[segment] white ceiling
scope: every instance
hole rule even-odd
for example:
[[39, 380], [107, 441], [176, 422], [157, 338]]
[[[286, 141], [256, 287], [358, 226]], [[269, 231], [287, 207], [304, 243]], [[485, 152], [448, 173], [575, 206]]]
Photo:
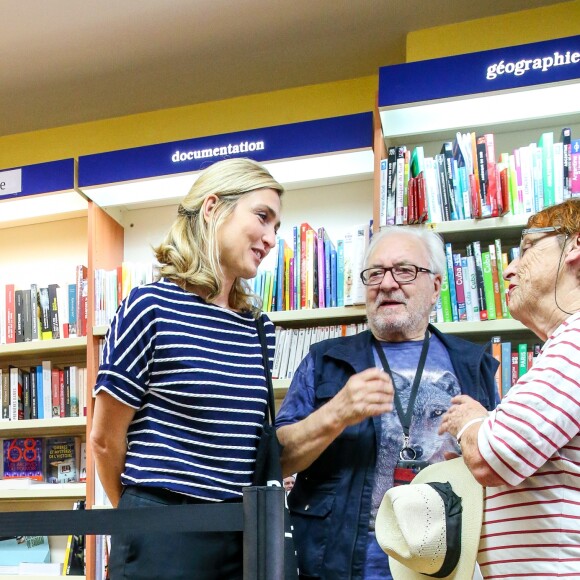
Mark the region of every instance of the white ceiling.
[[0, 135], [5, 135], [287, 88], [375, 74], [380, 66], [404, 61], [406, 32], [557, 3], [558, 0], [125, 0], [0, 0]]

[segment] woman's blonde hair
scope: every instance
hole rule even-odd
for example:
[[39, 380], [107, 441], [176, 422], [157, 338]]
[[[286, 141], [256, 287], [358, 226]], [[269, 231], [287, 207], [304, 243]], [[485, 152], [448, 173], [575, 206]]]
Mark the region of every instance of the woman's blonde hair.
[[[232, 212], [241, 197], [256, 190], [263, 189], [274, 189], [281, 197], [284, 189], [261, 164], [245, 157], [218, 161], [203, 171], [178, 207], [178, 215], [167, 234], [163, 242], [153, 249], [159, 265], [159, 276], [205, 289], [207, 293], [204, 297], [210, 303], [221, 293], [223, 283], [217, 235], [219, 228]], [[236, 279], [229, 296], [229, 306], [236, 310], [247, 311], [257, 311], [257, 297], [251, 292], [247, 283], [241, 279]], [[204, 201], [210, 194], [219, 198], [212, 213], [212, 219], [205, 221], [202, 209]]]

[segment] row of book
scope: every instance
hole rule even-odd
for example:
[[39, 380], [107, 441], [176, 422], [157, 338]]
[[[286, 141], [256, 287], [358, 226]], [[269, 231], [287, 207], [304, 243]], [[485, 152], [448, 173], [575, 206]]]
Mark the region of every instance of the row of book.
[[290, 242], [279, 237], [275, 251], [273, 250], [254, 279], [250, 281], [253, 291], [261, 298], [263, 310], [267, 312], [345, 306], [364, 303], [364, 288], [358, 275], [361, 270], [364, 257], [372, 232], [372, 220], [368, 223], [353, 226], [345, 230], [343, 237], [334, 241], [329, 236], [325, 227], [321, 226], [315, 229], [306, 222], [293, 227], [293, 237]]
[[155, 277], [155, 265], [151, 262], [124, 262], [114, 270], [96, 269], [94, 278], [95, 284], [95, 325], [108, 325], [112, 319], [120, 303], [134, 287], [152, 282]]
[[12, 365], [7, 369], [0, 369], [1, 405], [0, 421], [77, 417], [86, 415], [86, 402], [87, 378], [86, 367], [75, 365], [65, 365], [60, 368], [53, 364], [49, 359], [37, 365], [23, 368]]
[[541, 344], [537, 343], [531, 344], [524, 342], [517, 343], [509, 341], [502, 341], [501, 336], [493, 336], [491, 340], [492, 355], [499, 361], [500, 365], [496, 374], [496, 382], [500, 398], [503, 398], [509, 390], [517, 381], [522, 376], [532, 367], [535, 359], [539, 355], [541, 348]]
[[357, 334], [367, 329], [367, 323], [322, 326], [305, 328], [276, 328], [276, 347], [272, 373], [272, 377], [276, 379], [291, 379], [298, 366], [307, 353], [311, 345], [326, 339]]
[[503, 278], [503, 272], [509, 263], [519, 255], [519, 248], [513, 247], [504, 253], [501, 240], [497, 239], [492, 243], [487, 245], [479, 241], [475, 241], [466, 245], [465, 256], [455, 251], [451, 243], [445, 243], [447, 267], [442, 283], [440, 295], [431, 321], [443, 322], [481, 321], [511, 318], [507, 304], [507, 290], [508, 284]]
[[443, 143], [439, 154], [426, 157], [423, 146], [417, 146], [412, 151], [404, 145], [388, 147], [387, 158], [380, 162], [379, 226], [413, 224], [426, 222], [439, 223], [443, 221], [497, 217], [507, 214], [531, 214], [558, 203], [572, 196], [580, 195], [580, 139], [572, 140], [571, 128], [563, 128], [560, 141], [555, 141], [553, 132], [544, 132], [537, 142], [514, 149], [512, 153], [503, 152], [496, 156], [495, 134], [457, 133], [455, 139]]
[[52, 484], [59, 483], [73, 483], [86, 481], [86, 446], [80, 437], [65, 436], [63, 437], [28, 437], [3, 439], [2, 444], [2, 475], [1, 483], [6, 486], [15, 485], [11, 480], [17, 480], [16, 483], [31, 484], [35, 482]]
[[11, 283], [0, 285], [0, 344], [5, 344], [83, 336], [87, 335], [87, 307], [88, 287], [86, 266], [78, 265], [75, 272], [75, 281], [70, 283], [41, 285], [33, 284], [23, 289]]

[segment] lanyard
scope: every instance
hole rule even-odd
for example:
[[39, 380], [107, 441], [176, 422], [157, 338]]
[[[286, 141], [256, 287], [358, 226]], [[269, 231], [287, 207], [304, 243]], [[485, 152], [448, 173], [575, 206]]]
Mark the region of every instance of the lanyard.
[[395, 406], [401, 424], [403, 428], [403, 445], [400, 454], [400, 459], [415, 459], [416, 453], [414, 449], [408, 447], [409, 433], [413, 410], [424, 368], [429, 347], [429, 331], [426, 330], [421, 352], [406, 411], [404, 413], [398, 391], [395, 386], [395, 382], [393, 378], [392, 373], [383, 349], [377, 340], [375, 340], [376, 349], [384, 369], [390, 375], [393, 385]]

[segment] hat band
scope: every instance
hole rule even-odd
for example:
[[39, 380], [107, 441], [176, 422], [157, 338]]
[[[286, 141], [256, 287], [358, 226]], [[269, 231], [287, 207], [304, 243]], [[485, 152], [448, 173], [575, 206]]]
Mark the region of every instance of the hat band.
[[462, 504], [461, 497], [455, 494], [450, 483], [431, 482], [427, 482], [440, 496], [443, 502], [445, 508], [446, 550], [445, 558], [439, 571], [433, 574], [424, 574], [427, 576], [437, 578], [444, 578], [450, 575], [456, 567], [459, 562], [461, 551]]

